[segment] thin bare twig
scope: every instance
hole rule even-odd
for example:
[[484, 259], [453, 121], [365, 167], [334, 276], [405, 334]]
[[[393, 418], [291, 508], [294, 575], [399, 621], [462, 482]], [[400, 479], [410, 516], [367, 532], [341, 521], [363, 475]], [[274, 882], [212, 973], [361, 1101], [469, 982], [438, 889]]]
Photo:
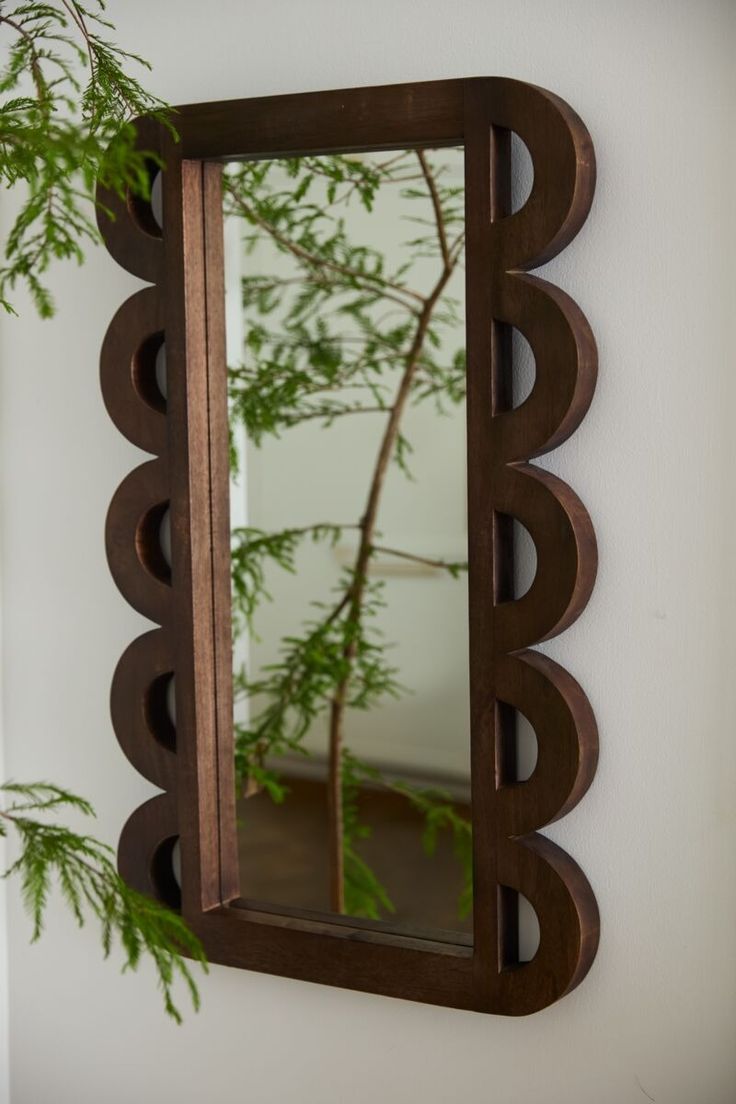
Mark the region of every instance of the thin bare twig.
[[84, 40], [90, 64], [90, 73], [92, 81], [96, 81], [96, 71], [91, 36], [83, 16], [76, 4], [70, 3], [66, 0], [62, 0], [62, 4], [67, 11], [78, 28]]
[[416, 151], [417, 155], [429, 192], [434, 212], [435, 222], [438, 241], [443, 262], [446, 268], [451, 265], [451, 258], [447, 240], [445, 224], [439, 195], [434, 176], [431, 170], [424, 151], [420, 149]]
[[404, 559], [405, 559], [437, 569], [443, 569], [451, 572], [461, 570], [467, 570], [467, 563], [463, 561], [447, 561], [440, 559], [435, 559], [422, 556], [396, 549], [374, 544], [371, 551]]
[[[399, 435], [400, 425], [420, 362], [433, 312], [453, 272], [455, 263], [447, 248], [446, 232], [441, 204], [433, 200], [438, 240], [444, 243], [442, 271], [420, 313], [412, 341], [404, 360], [405, 367], [394, 399], [375, 463], [361, 526], [361, 537], [352, 572], [352, 581], [345, 594], [350, 596], [349, 617], [353, 624], [358, 624], [361, 619], [366, 586], [367, 570], [374, 539], [379, 505], [389, 463]], [[344, 824], [342, 782], [342, 759], [344, 719], [349, 684], [356, 653], [356, 635], [354, 632], [343, 650], [346, 671], [336, 689], [330, 708], [328, 806], [331, 908], [341, 914], [345, 909], [344, 872]], [[433, 175], [422, 150], [417, 153], [431, 195], [439, 199]]]
[[420, 294], [406, 287], [347, 266], [318, 256], [312, 253], [276, 229], [273, 225], [263, 218], [239, 195], [228, 185], [229, 193], [245, 217], [261, 228], [279, 244], [298, 259], [315, 268], [326, 268], [341, 274], [360, 283], [374, 285], [373, 290], [381, 290], [382, 296], [400, 304], [404, 308], [414, 314], [418, 314], [418, 309], [390, 292], [393, 291], [412, 298], [419, 304], [424, 304], [425, 300]]
[[9, 17], [0, 15], [0, 23], [5, 23], [28, 43], [31, 54], [30, 67], [39, 102], [44, 103], [48, 97], [48, 87], [40, 63], [40, 56], [33, 36], [19, 23]]

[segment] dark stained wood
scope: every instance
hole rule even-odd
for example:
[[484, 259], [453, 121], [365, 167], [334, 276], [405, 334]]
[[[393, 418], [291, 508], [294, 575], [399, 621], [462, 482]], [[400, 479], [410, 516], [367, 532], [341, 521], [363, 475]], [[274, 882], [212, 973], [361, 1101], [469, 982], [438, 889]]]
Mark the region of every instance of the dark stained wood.
[[[589, 138], [575, 113], [556, 98], [530, 86], [474, 82], [467, 87], [466, 184], [468, 375], [468, 441], [471, 765], [474, 844], [474, 941], [477, 949], [474, 982], [478, 1004], [513, 1015], [541, 1008], [565, 994], [587, 971], [597, 946], [598, 918], [594, 895], [572, 859], [539, 836], [522, 837], [575, 805], [593, 776], [597, 751], [596, 723], [581, 690], [567, 674], [537, 655], [508, 655], [565, 629], [585, 605], [596, 575], [596, 541], [585, 509], [564, 482], [520, 461], [556, 445], [583, 419], [595, 385], [595, 345], [583, 316], [559, 290], [518, 272], [553, 256], [577, 231], [587, 215], [595, 178]], [[494, 562], [505, 553], [497, 529], [499, 515], [517, 517], [531, 533], [537, 552], [537, 572], [530, 590], [519, 599], [501, 592]], [[511, 411], [502, 387], [508, 375], [508, 344], [498, 330], [516, 325], [530, 343], [536, 361], [536, 380], [528, 401]], [[507, 757], [509, 714], [503, 704], [522, 710], [535, 727], [540, 756], [530, 781], [517, 784]], [[507, 182], [494, 187], [508, 160], [508, 130], [522, 136], [535, 164], [531, 197], [520, 211], [509, 215]], [[520, 966], [509, 954], [517, 949], [511, 919], [515, 891], [525, 894], [535, 908], [541, 928], [541, 943], [533, 962]], [[494, 593], [488, 583], [489, 569], [497, 582]]]
[[176, 732], [167, 709], [166, 694], [167, 684], [174, 671], [173, 655], [168, 633], [163, 629], [156, 629], [142, 635], [132, 642], [123, 654], [116, 669], [111, 690], [111, 711], [114, 718], [116, 734], [120, 745], [134, 767], [150, 781], [161, 789], [170, 790], [176, 785]]
[[[103, 235], [115, 260], [153, 285], [128, 301], [113, 320], [102, 352], [102, 383], [107, 408], [120, 431], [156, 457], [126, 478], [111, 504], [107, 528], [108, 557], [115, 580], [128, 601], [162, 627], [136, 640], [121, 659], [113, 686], [112, 714], [116, 733], [132, 764], [165, 792], [134, 812], [121, 836], [119, 867], [130, 883], [176, 906], [180, 904], [171, 864], [173, 841], [181, 840], [182, 912], [216, 962], [400, 997], [510, 1015], [528, 1014], [557, 1000], [582, 980], [596, 954], [599, 920], [593, 892], [572, 858], [537, 832], [573, 807], [592, 780], [597, 756], [597, 728], [586, 696], [570, 674], [530, 647], [565, 629], [584, 608], [594, 581], [598, 556], [588, 513], [568, 486], [527, 461], [561, 443], [578, 426], [592, 398], [596, 372], [595, 342], [580, 309], [559, 289], [526, 273], [563, 249], [587, 217], [596, 177], [592, 147], [586, 128], [567, 105], [543, 89], [505, 78], [476, 78], [185, 106], [178, 115], [181, 145], [142, 122], [142, 147], [164, 154], [162, 234], [148, 206], [100, 194], [117, 218], [99, 217]], [[418, 147], [463, 143], [466, 156], [470, 657], [475, 902], [473, 941], [403, 930], [239, 900], [232, 759], [227, 420], [225, 389], [221, 201], [217, 161], [294, 153]], [[536, 358], [536, 384], [529, 398], [515, 410], [510, 405], [511, 327], [526, 335]], [[535, 165], [532, 193], [521, 211], [509, 213], [510, 131], [524, 139]], [[513, 597], [512, 517], [524, 523], [537, 545], [538, 571], [527, 594]], [[536, 728], [540, 757], [530, 780], [516, 781], [513, 723], [516, 709]], [[518, 961], [516, 894], [527, 895], [539, 915], [540, 947], [531, 963]], [[153, 363], [162, 339], [166, 345], [168, 395], [165, 404], [153, 383]], [[161, 553], [158, 527], [167, 504], [171, 514], [172, 570]], [[176, 684], [176, 731], [164, 706], [166, 682], [173, 671]]]
[[[119, 264], [140, 278], [157, 284], [134, 295], [119, 309], [109, 328], [101, 352], [101, 381], [104, 401], [116, 426], [135, 444], [158, 457], [136, 468], [121, 484], [111, 502], [106, 523], [106, 549], [111, 572], [124, 597], [142, 613], [162, 626], [170, 623], [173, 601], [170, 575], [167, 579], [159, 535], [152, 523], [168, 505], [167, 422], [151, 381], [153, 348], [162, 334], [165, 322], [160, 296], [164, 265], [162, 237], [153, 224], [152, 215], [141, 217], [140, 206], [99, 189], [98, 223], [108, 249]], [[133, 887], [177, 908], [181, 899], [173, 874], [171, 855], [179, 830], [176, 809], [177, 764], [171, 745], [170, 719], [151, 704], [162, 676], [174, 669], [166, 632], [153, 630], [132, 643], [117, 664], [111, 695], [111, 712], [114, 729], [128, 758], [150, 781], [166, 790], [133, 812], [122, 831], [118, 849], [118, 863], [121, 874]], [[143, 120], [138, 137], [147, 150], [160, 149], [160, 136]]]
[[185, 158], [230, 161], [241, 159], [337, 151], [350, 152], [372, 148], [382, 149], [461, 144], [463, 139], [463, 81], [438, 81], [307, 93], [182, 106], [177, 109], [176, 124], [181, 136], [181, 155]]
[[[182, 891], [185, 916], [205, 910], [238, 895], [232, 766], [221, 780], [227, 757], [232, 764], [232, 710], [225, 730], [218, 730], [218, 718], [224, 710], [216, 695], [223, 685], [222, 665], [231, 677], [230, 653], [224, 637], [230, 633], [229, 610], [222, 610], [221, 593], [225, 582], [214, 583], [214, 563], [223, 564], [221, 524], [217, 527], [212, 484], [212, 431], [222, 425], [223, 411], [217, 415], [209, 400], [213, 374], [224, 376], [224, 302], [215, 308], [207, 285], [218, 280], [216, 259], [222, 255], [207, 240], [207, 228], [212, 218], [221, 231], [221, 214], [215, 216], [210, 168], [199, 161], [179, 161], [173, 145], [165, 155], [167, 167], [163, 187], [166, 264], [165, 284], [169, 439], [169, 455], [176, 458], [171, 471], [171, 528], [173, 585], [176, 596], [173, 618], [175, 650], [179, 811], [181, 831]], [[227, 510], [227, 491], [220, 463], [218, 494], [224, 494]], [[223, 381], [218, 395], [224, 405]]]
[[229, 449], [223, 445], [230, 440], [227, 388], [224, 255], [222, 185], [222, 170], [220, 164], [206, 163], [202, 167], [203, 208], [206, 282], [208, 421], [210, 484], [207, 505], [212, 533], [212, 570], [211, 587], [216, 709], [217, 807], [220, 889], [220, 901], [229, 901], [239, 896], [239, 868], [237, 850], [233, 737], [233, 668], [231, 610], [231, 529], [229, 496], [230, 464]]
[[[161, 285], [164, 266], [164, 248], [162, 231], [156, 222], [151, 205], [140, 198], [128, 196], [123, 198], [104, 187], [97, 187], [97, 219], [99, 228], [109, 252], [120, 265], [132, 274], [149, 283]], [[166, 139], [158, 125], [151, 120], [143, 118], [136, 121], [138, 146], [147, 153], [161, 156]], [[146, 322], [141, 320], [141, 330]], [[113, 386], [104, 391], [115, 390]]]
[[127, 601], [143, 615], [161, 624], [167, 622], [172, 603], [169, 566], [163, 557], [159, 536], [160, 524], [168, 504], [169, 490], [167, 467], [164, 457], [142, 463], [126, 477], [115, 492], [107, 516], [105, 537], [107, 555], [112, 575]]
[[178, 834], [175, 794], [167, 792], [154, 797], [135, 810], [123, 827], [118, 848], [118, 865], [121, 876], [134, 888], [174, 908], [179, 908], [181, 904], [181, 894], [173, 872], [172, 853]]
[[[474, 837], [474, 982], [477, 1005], [508, 1014], [530, 1013], [561, 997], [587, 972], [597, 947], [598, 915], [592, 891], [571, 858], [532, 832], [572, 807], [588, 786], [596, 764], [597, 734], [592, 712], [575, 680], [543, 657], [516, 651], [561, 631], [579, 614], [592, 588], [598, 559], [590, 518], [572, 491], [561, 481], [521, 461], [555, 446], [579, 424], [592, 397], [596, 370], [595, 345], [582, 313], [557, 289], [518, 272], [551, 257], [571, 239], [588, 214], [594, 182], [592, 147], [579, 118], [556, 98], [534, 87], [474, 81], [466, 89], [467, 360], [471, 766]], [[519, 599], [508, 598], [508, 568], [496, 560], [508, 555], [498, 533], [498, 515], [517, 517], [529, 530], [537, 549], [537, 574], [528, 592]], [[536, 381], [528, 401], [508, 410], [508, 340], [502, 339], [511, 324], [525, 335], [536, 358]], [[527, 204], [515, 214], [508, 214], [508, 186], [499, 162], [507, 161], [509, 129], [523, 137], [534, 164], [534, 184]], [[529, 781], [517, 783], [507, 753], [510, 716], [504, 705], [523, 711], [535, 727], [539, 748], [538, 765]], [[532, 963], [517, 964], [513, 892], [529, 898], [540, 921], [540, 947]]]
[[[157, 287], [146, 287], [126, 301], [117, 312], [106, 333], [101, 354], [101, 378], [103, 397], [109, 414], [119, 431], [140, 448], [159, 456], [165, 452], [167, 427], [165, 412], [166, 404], [156, 385], [156, 357], [163, 339], [163, 318], [161, 300]], [[141, 343], [139, 334], [146, 331], [150, 336]], [[121, 365], [128, 366], [124, 375], [121, 371]]]

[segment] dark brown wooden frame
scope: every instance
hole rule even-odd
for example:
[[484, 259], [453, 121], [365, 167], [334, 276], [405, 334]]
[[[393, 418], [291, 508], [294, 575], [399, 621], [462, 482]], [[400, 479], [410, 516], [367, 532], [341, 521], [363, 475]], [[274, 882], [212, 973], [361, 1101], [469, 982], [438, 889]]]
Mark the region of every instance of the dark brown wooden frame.
[[[565, 103], [543, 89], [505, 78], [475, 78], [202, 104], [178, 109], [179, 142], [145, 120], [139, 123], [140, 145], [163, 156], [163, 231], [145, 202], [102, 194], [101, 232], [115, 260], [149, 284], [123, 304], [108, 329], [102, 352], [102, 387], [108, 411], [122, 433], [153, 456], [123, 481], [110, 506], [106, 535], [110, 569], [126, 600], [160, 627], [135, 640], [120, 659], [112, 687], [112, 717], [118, 740], [136, 769], [163, 791], [132, 813], [121, 836], [118, 865], [129, 883], [180, 909], [215, 962], [437, 1004], [515, 1015], [538, 1011], [571, 990], [587, 972], [597, 949], [599, 922], [594, 893], [572, 858], [536, 831], [569, 811], [590, 785], [597, 759], [597, 728], [585, 695], [569, 673], [529, 646], [563, 631], [586, 605], [598, 558], [590, 517], [569, 486], [526, 461], [556, 446], [576, 428], [591, 401], [596, 375], [595, 341], [580, 310], [561, 290], [525, 273], [562, 250], [584, 223], [596, 179], [592, 144], [583, 123]], [[239, 898], [233, 776], [227, 433], [220, 163], [241, 158], [464, 144], [466, 168], [470, 661], [475, 900], [473, 945], [449, 934], [399, 931], [367, 922], [256, 905]], [[511, 326], [526, 335], [536, 359], [536, 383], [526, 402], [510, 409]], [[539, 568], [529, 592], [514, 601], [511, 517], [523, 522], [536, 542]], [[510, 214], [510, 132], [525, 141], [535, 166], [532, 193], [521, 211]], [[523, 711], [537, 731], [538, 764], [528, 781], [515, 781], [513, 709]], [[532, 962], [518, 962], [515, 894], [526, 894], [540, 917], [540, 946]], [[161, 553], [159, 528], [167, 506], [171, 517], [171, 568]], [[155, 386], [156, 353], [166, 340], [167, 398]], [[166, 684], [176, 674], [176, 725], [166, 712]], [[175, 841], [181, 844], [181, 891], [171, 865]]]

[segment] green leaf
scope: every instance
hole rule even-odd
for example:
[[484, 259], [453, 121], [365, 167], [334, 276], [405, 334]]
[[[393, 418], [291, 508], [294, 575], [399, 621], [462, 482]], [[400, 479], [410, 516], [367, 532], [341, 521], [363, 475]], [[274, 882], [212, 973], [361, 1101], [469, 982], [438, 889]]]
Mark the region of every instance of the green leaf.
[[127, 65], [148, 65], [105, 38], [101, 31], [111, 25], [102, 17], [103, 3], [88, 7], [71, 0], [63, 8], [41, 3], [23, 3], [1, 9], [0, 30], [11, 39], [0, 78], [0, 146], [0, 183], [25, 189], [25, 198], [6, 238], [0, 270], [0, 302], [7, 312], [15, 313], [10, 298], [18, 285], [25, 285], [41, 318], [54, 314], [54, 305], [43, 277], [55, 260], [82, 262], [86, 244], [100, 240], [93, 218], [97, 180], [120, 196], [129, 192], [148, 197], [151, 155], [137, 148], [132, 119], [148, 114], [173, 131], [167, 105], [146, 91], [127, 71]]
[[440, 832], [447, 831], [451, 834], [454, 853], [462, 869], [464, 884], [458, 902], [458, 915], [460, 919], [466, 918], [472, 907], [473, 862], [472, 847], [472, 822], [461, 814], [445, 792], [437, 789], [420, 789], [401, 782], [391, 782], [390, 788], [406, 797], [424, 818], [425, 823], [422, 841], [425, 852], [429, 857], [435, 853]]
[[371, 831], [369, 826], [360, 821], [359, 798], [361, 785], [366, 781], [380, 778], [379, 772], [356, 758], [347, 748], [343, 748], [342, 755], [343, 850], [344, 854], [344, 886], [345, 910], [348, 915], [379, 920], [382, 912], [393, 913], [395, 908], [386, 889], [372, 869], [356, 850], [356, 841], [367, 838]]
[[177, 977], [184, 982], [195, 1008], [199, 1008], [199, 993], [184, 955], [194, 959], [206, 970], [206, 960], [201, 944], [178, 915], [128, 886], [119, 876], [112, 862], [112, 849], [92, 837], [37, 817], [66, 808], [86, 816], [94, 816], [91, 803], [71, 792], [47, 782], [25, 783], [6, 782], [0, 789], [11, 798], [10, 805], [0, 811], [0, 835], [12, 829], [18, 837], [19, 855], [4, 873], [3, 878], [19, 876], [24, 904], [32, 920], [32, 941], [38, 940], [42, 933], [53, 883], [57, 883], [67, 905], [81, 927], [90, 916], [99, 922], [104, 956], [109, 955], [116, 935], [123, 950], [123, 969], [136, 969], [144, 955], [152, 959], [163, 996], [165, 1010], [177, 1022], [181, 1022], [181, 1015], [173, 999], [173, 985]]

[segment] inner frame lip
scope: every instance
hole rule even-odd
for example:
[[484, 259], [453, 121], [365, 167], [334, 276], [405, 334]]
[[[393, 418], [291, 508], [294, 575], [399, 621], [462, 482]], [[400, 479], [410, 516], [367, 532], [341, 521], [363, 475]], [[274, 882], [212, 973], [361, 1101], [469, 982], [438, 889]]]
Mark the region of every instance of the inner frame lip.
[[243, 897], [239, 897], [227, 903], [226, 908], [237, 912], [248, 920], [273, 926], [294, 928], [306, 932], [324, 932], [325, 927], [335, 929], [329, 934], [336, 938], [360, 940], [373, 943], [383, 942], [415, 949], [430, 950], [455, 957], [473, 957], [473, 936], [465, 933], [399, 923], [385, 922], [320, 911], [275, 904]]
[[254, 161], [278, 160], [308, 156], [334, 156], [367, 153], [394, 152], [402, 150], [426, 149], [465, 148], [464, 139], [460, 136], [456, 138], [449, 138], [391, 142], [382, 143], [378, 142], [358, 145], [338, 145], [308, 146], [265, 151], [260, 150], [241, 154], [216, 156], [210, 155], [204, 158], [186, 157], [185, 160], [193, 160], [216, 164], [228, 164]]

